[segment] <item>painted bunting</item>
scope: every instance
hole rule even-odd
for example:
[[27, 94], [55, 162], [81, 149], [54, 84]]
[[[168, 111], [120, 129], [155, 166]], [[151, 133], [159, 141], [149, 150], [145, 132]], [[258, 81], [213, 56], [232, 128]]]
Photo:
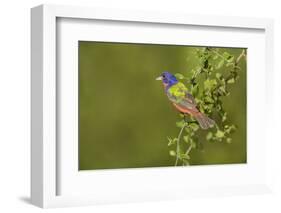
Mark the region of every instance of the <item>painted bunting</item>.
[[186, 87], [183, 83], [178, 81], [176, 77], [172, 74], [168, 72], [164, 72], [155, 80], [161, 80], [163, 84], [165, 92], [168, 98], [172, 103], [178, 111], [186, 116], [187, 113], [197, 120], [199, 124], [202, 129], [206, 129], [210, 128], [215, 125], [215, 121], [209, 118], [204, 114], [198, 110], [197, 105], [193, 96], [189, 93], [187, 88]]

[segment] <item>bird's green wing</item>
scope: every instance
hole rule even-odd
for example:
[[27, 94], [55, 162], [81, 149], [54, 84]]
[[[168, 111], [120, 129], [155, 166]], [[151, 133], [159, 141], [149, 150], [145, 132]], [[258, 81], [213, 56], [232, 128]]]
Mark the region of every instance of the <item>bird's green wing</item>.
[[188, 90], [184, 84], [180, 82], [179, 82], [171, 86], [167, 91], [167, 95], [170, 101], [171, 101], [174, 103], [179, 104], [183, 106], [191, 109], [196, 107], [196, 103], [193, 97], [188, 91]]
[[172, 96], [179, 101], [180, 100], [184, 98], [186, 94], [187, 90], [187, 89], [183, 83], [179, 82], [175, 84], [170, 87], [167, 91], [167, 93], [168, 93]]

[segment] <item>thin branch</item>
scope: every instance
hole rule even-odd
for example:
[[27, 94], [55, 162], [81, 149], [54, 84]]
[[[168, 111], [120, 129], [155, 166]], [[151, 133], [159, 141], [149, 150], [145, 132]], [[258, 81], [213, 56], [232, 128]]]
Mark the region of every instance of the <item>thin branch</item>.
[[[239, 68], [240, 69], [238, 66], [239, 63], [242, 58], [245, 57], [246, 60], [246, 57], [245, 50], [243, 49], [239, 56], [236, 58], [234, 65], [234, 71]], [[231, 72], [225, 79], [226, 82], [232, 78], [233, 76]]]
[[201, 69], [197, 69], [195, 73], [193, 75], [191, 79], [195, 79], [196, 78], [199, 73], [200, 75]]
[[225, 61], [227, 61], [224, 56], [220, 54], [220, 53], [212, 48], [207, 48], [214, 53]]
[[[239, 55], [235, 61], [235, 63], [231, 63], [236, 67], [239, 62], [242, 58], [243, 57], [247, 58], [246, 57], [246, 54], [244, 49], [243, 49], [240, 55]], [[227, 59], [217, 51], [212, 48], [209, 48], [210, 52], [211, 51], [221, 58], [225, 61], [227, 62]]]
[[190, 152], [192, 148], [192, 144], [190, 144], [190, 145], [186, 152], [185, 151], [185, 155], [189, 155]]
[[235, 62], [235, 65], [237, 65], [242, 58], [243, 57], [245, 57], [246, 60], [246, 54], [244, 48], [241, 53], [237, 58]]
[[[232, 63], [234, 67], [234, 69], [240, 68], [238, 66], [238, 64], [243, 57], [247, 58], [246, 57], [245, 51], [244, 48], [238, 57], [237, 57], [234, 63]], [[229, 75], [225, 77], [225, 82], [226, 82], [232, 78], [233, 78], [233, 74], [231, 72]], [[218, 89], [221, 85], [219, 84], [212, 90], [214, 91]], [[211, 51], [213, 51], [212, 48]], [[214, 52], [216, 52], [215, 50]]]
[[175, 165], [176, 167], [179, 159], [180, 146], [180, 142], [181, 136], [183, 131], [186, 126], [186, 122], [185, 122], [179, 133], [178, 137], [177, 138], [177, 145], [176, 156], [176, 160]]

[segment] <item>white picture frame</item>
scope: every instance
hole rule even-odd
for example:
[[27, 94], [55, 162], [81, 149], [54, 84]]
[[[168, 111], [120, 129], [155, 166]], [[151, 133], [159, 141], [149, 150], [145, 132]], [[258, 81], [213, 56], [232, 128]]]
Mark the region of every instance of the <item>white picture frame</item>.
[[[202, 28], [212, 28], [227, 29], [227, 31], [238, 30], [256, 30], [262, 33], [262, 37], [257, 40], [263, 47], [258, 55], [261, 60], [260, 77], [255, 78], [257, 82], [261, 82], [263, 86], [252, 88], [258, 88], [261, 98], [265, 100], [261, 107], [265, 107], [272, 102], [271, 92], [273, 73], [273, 21], [269, 19], [246, 18], [236, 17], [223, 17], [181, 14], [164, 14], [151, 12], [112, 10], [105, 10], [90, 8], [67, 6], [42, 5], [31, 9], [31, 38], [32, 44], [31, 48], [32, 60], [31, 66], [32, 80], [32, 114], [31, 123], [32, 127], [31, 160], [31, 199], [32, 203], [43, 208], [52, 207], [70, 206], [133, 201], [176, 199], [189, 197], [259, 193], [270, 192], [271, 183], [270, 162], [265, 159], [269, 154], [261, 156], [262, 164], [258, 160], [253, 163], [253, 170], [249, 167], [237, 166], [227, 167], [219, 166], [215, 168], [190, 169], [188, 173], [182, 168], [170, 168], [141, 170], [137, 169], [109, 172], [98, 174], [91, 174], [83, 173], [82, 179], [77, 178], [70, 170], [64, 172], [64, 168], [68, 166], [60, 162], [66, 162], [62, 157], [60, 148], [68, 152], [62, 156], [70, 156], [70, 162], [74, 163], [77, 159], [71, 156], [73, 149], [69, 151], [67, 147], [63, 146], [58, 147], [57, 140], [58, 101], [57, 90], [60, 83], [57, 78], [58, 61], [58, 22], [61, 18], [66, 19], [114, 21], [118, 22], [121, 26], [123, 22], [150, 24], [149, 23], [164, 26], [198, 26]], [[183, 177], [188, 174], [193, 176], [193, 186], [179, 190], [178, 186], [168, 185], [165, 189], [165, 182], [154, 180], [158, 184], [156, 188], [146, 187], [146, 183], [153, 180], [153, 177], [174, 178], [178, 175]], [[101, 181], [98, 185], [102, 185], [103, 179], [109, 181], [113, 176], [120, 180], [128, 174], [135, 178], [141, 176], [144, 181], [139, 183], [127, 181], [113, 184], [108, 188], [98, 189], [97, 185], [87, 186], [79, 183], [84, 181], [88, 184], [94, 177]], [[213, 185], [199, 185], [202, 177], [206, 176], [206, 172], [217, 173], [213, 178], [237, 172], [237, 177], [226, 181], [218, 181]], [[257, 143], [257, 155], [263, 147], [267, 147], [271, 140], [270, 135], [274, 129], [267, 125], [265, 133], [258, 133], [264, 138], [265, 144]], [[256, 107], [251, 114], [250, 120], [254, 118], [260, 108]], [[66, 183], [67, 192], [61, 193], [60, 186]], [[86, 193], [88, 187], [94, 191], [96, 186], [96, 195]], [[270, 123], [271, 116], [261, 117], [266, 123]], [[254, 100], [250, 100], [251, 109], [255, 107]], [[249, 173], [249, 175], [239, 178], [241, 173]], [[248, 79], [248, 83], [255, 85], [252, 79]], [[252, 132], [260, 130], [256, 125]], [[69, 179], [60, 178], [67, 175]], [[119, 189], [116, 185], [123, 186]], [[253, 149], [252, 145], [247, 149]], [[252, 62], [252, 69], [255, 68]], [[80, 193], [71, 193], [73, 191]], [[174, 189], [177, 193], [175, 196]], [[78, 183], [74, 183], [75, 179]]]

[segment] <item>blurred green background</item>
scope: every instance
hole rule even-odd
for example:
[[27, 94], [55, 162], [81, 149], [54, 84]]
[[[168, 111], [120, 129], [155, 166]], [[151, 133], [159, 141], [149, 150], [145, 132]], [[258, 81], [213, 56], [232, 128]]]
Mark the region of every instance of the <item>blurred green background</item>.
[[[176, 136], [179, 130], [174, 123], [179, 120], [179, 115], [168, 100], [164, 92], [161, 82], [154, 80], [164, 71], [186, 74], [199, 63], [195, 53], [196, 47], [168, 45], [135, 44], [79, 41], [79, 170], [119, 168], [155, 167], [166, 166], [173, 166], [175, 159], [169, 155], [170, 147], [167, 146], [167, 136]], [[232, 135], [233, 143], [214, 143], [202, 141], [205, 149], [192, 151], [190, 165], [239, 163], [246, 163], [246, 61], [240, 63], [240, 78], [236, 84], [231, 87], [231, 95], [223, 98], [225, 109], [229, 114], [229, 120], [238, 126], [237, 131]], [[222, 48], [237, 57], [243, 49], [235, 48]]]

